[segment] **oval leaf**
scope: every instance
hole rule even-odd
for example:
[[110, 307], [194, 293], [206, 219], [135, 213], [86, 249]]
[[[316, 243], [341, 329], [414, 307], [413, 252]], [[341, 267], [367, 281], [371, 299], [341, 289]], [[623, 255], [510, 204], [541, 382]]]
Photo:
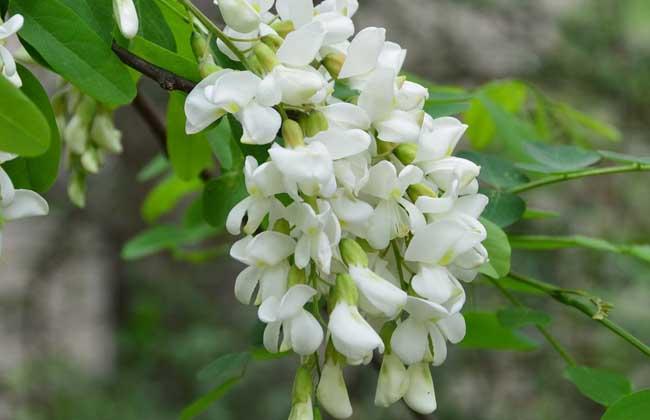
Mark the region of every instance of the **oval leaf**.
[[463, 151], [457, 156], [470, 160], [481, 167], [479, 179], [485, 183], [496, 189], [506, 189], [526, 183], [530, 180], [509, 161], [492, 155], [475, 152]]
[[530, 351], [537, 348], [537, 343], [517, 331], [505, 327], [500, 324], [495, 313], [477, 312], [469, 312], [464, 314], [465, 319], [467, 326], [467, 334], [461, 344], [463, 348], [499, 350]]
[[507, 328], [519, 328], [532, 325], [543, 326], [549, 324], [551, 320], [550, 316], [545, 312], [525, 307], [511, 307], [501, 310], [497, 313], [498, 319], [501, 325]]
[[[632, 391], [630, 382], [626, 377], [618, 373], [582, 366], [568, 366], [563, 375], [578, 388], [582, 394], [600, 404], [607, 406], [611, 405]], [[630, 420], [635, 417], [629, 417]]]
[[511, 248], [507, 236], [503, 230], [493, 223], [482, 218], [481, 220], [487, 231], [487, 239], [482, 243], [488, 252], [488, 262], [482, 266], [480, 272], [492, 278], [497, 279], [504, 277], [510, 272]]
[[224, 226], [229, 212], [236, 204], [247, 196], [244, 179], [241, 173], [233, 172], [229, 172], [207, 183], [203, 194], [204, 216], [207, 222], [211, 225], [220, 228]]
[[502, 228], [508, 227], [521, 219], [525, 213], [526, 207], [525, 201], [520, 197], [514, 194], [501, 192], [494, 190], [482, 191], [489, 199], [488, 205], [481, 216], [491, 221]]
[[647, 389], [634, 393], [624, 397], [612, 405], [605, 413], [601, 420], [640, 420], [647, 419], [650, 412], [650, 389]]
[[600, 161], [601, 157], [598, 153], [578, 147], [567, 145], [552, 145], [535, 142], [529, 142], [524, 145], [525, 152], [535, 163], [521, 163], [516, 166], [520, 168], [529, 171], [549, 174], [571, 172], [590, 166]]
[[0, 150], [22, 156], [37, 156], [47, 151], [50, 143], [50, 128], [44, 116], [35, 104], [22, 92], [3, 77], [0, 77], [0, 121]]

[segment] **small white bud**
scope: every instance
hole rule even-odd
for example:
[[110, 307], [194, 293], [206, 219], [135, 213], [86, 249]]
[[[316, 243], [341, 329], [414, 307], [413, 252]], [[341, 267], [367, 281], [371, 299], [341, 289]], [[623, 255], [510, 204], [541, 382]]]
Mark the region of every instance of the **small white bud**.
[[432, 413], [436, 410], [437, 406], [433, 383], [429, 366], [426, 362], [410, 365], [407, 371], [409, 382], [408, 390], [404, 396], [404, 400], [410, 408], [419, 413], [427, 415]]
[[224, 20], [228, 26], [241, 33], [247, 33], [258, 29], [261, 20], [259, 14], [247, 0], [218, 0], [218, 2], [215, 1], [218, 5]]
[[375, 398], [375, 405], [383, 407], [387, 407], [400, 400], [407, 392], [409, 385], [409, 380], [406, 369], [403, 364], [397, 356], [391, 353], [384, 354], [383, 360], [379, 374]]
[[137, 35], [139, 26], [139, 21], [136, 7], [133, 0], [113, 0], [114, 15], [119, 28], [124, 37], [131, 39]]
[[334, 361], [328, 360], [323, 367], [321, 377], [317, 389], [317, 394], [318, 400], [324, 409], [333, 417], [339, 419], [344, 419], [350, 417], [353, 412], [344, 378], [342, 369], [340, 365]]

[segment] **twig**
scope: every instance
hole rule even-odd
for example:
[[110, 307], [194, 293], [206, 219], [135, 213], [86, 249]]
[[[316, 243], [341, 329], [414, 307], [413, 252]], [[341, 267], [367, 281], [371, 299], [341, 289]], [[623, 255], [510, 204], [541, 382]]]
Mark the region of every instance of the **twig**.
[[164, 89], [170, 91], [182, 91], [188, 93], [196, 86], [196, 83], [180, 76], [172, 72], [157, 66], [132, 53], [126, 49], [113, 42], [112, 46], [112, 50], [124, 64], [138, 71], [147, 77], [155, 81]]
[[594, 176], [622, 173], [650, 171], [650, 165], [635, 163], [636, 164], [613, 166], [604, 168], [588, 169], [565, 174], [554, 175], [546, 177], [510, 188], [506, 192], [515, 194], [520, 193], [548, 185], [570, 180]]
[[598, 310], [591, 306], [574, 297], [575, 295], [568, 293], [564, 290], [550, 284], [538, 280], [513, 273], [509, 273], [509, 277], [515, 280], [519, 281], [546, 293], [555, 300], [565, 305], [573, 307], [601, 324], [631, 344], [647, 356], [650, 356], [650, 347], [645, 344], [640, 340], [623, 328], [606, 317], [598, 317]]

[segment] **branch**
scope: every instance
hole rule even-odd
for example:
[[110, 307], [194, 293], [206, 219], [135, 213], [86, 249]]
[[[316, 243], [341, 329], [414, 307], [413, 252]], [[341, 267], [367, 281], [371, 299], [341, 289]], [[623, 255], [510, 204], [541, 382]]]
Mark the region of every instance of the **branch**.
[[182, 77], [172, 72], [157, 66], [132, 53], [126, 49], [120, 46], [114, 41], [112, 45], [112, 50], [123, 63], [141, 73], [145, 76], [155, 81], [164, 89], [170, 91], [182, 91], [188, 93], [196, 86], [196, 83]]
[[511, 272], [508, 276], [513, 279], [528, 285], [546, 293], [555, 300], [565, 305], [573, 307], [601, 324], [631, 344], [647, 356], [650, 356], [650, 347], [623, 328], [609, 319], [601, 315], [597, 309], [572, 296], [575, 294], [552, 285], [532, 278], [516, 274]]
[[650, 165], [646, 164], [634, 163], [634, 164], [614, 166], [603, 168], [589, 169], [563, 174], [549, 176], [537, 180], [522, 184], [506, 190], [506, 192], [515, 194], [527, 191], [544, 186], [570, 180], [593, 176], [597, 176], [604, 175], [621, 173], [636, 172], [650, 171]]

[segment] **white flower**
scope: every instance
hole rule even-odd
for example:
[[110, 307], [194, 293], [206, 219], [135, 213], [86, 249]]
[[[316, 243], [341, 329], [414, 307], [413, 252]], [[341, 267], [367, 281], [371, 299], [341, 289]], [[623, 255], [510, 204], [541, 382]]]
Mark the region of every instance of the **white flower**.
[[480, 172], [480, 167], [466, 159], [455, 157], [448, 157], [435, 161], [418, 164], [428, 177], [439, 187], [445, 191], [454, 188], [454, 182], [459, 182], [458, 188], [461, 192], [473, 182], [475, 182]]
[[261, 78], [248, 71], [235, 71], [226, 69], [208, 76], [197, 85], [188, 96], [185, 105], [185, 112], [187, 119], [186, 131], [190, 134], [196, 133], [204, 129], [227, 113], [233, 114], [242, 124], [243, 130], [242, 143], [257, 144], [268, 144], [274, 140], [281, 126], [281, 116], [272, 106], [277, 104], [278, 99], [268, 95], [264, 90], [265, 86]]
[[420, 136], [418, 149], [414, 163], [435, 161], [450, 156], [468, 127], [455, 118], [451, 117], [445, 117], [434, 119], [426, 113]]
[[244, 170], [246, 186], [249, 196], [236, 205], [230, 212], [226, 222], [226, 226], [229, 233], [237, 236], [240, 232], [241, 224], [245, 215], [249, 215], [243, 232], [249, 235], [254, 233], [258, 228], [266, 215], [270, 213], [269, 222], [271, 227], [278, 218], [283, 207], [281, 203], [272, 196], [283, 192], [282, 175], [272, 162], [266, 162], [259, 166], [254, 157], [248, 156], [245, 161]]
[[421, 85], [410, 81], [404, 81], [404, 82], [398, 91], [396, 97], [399, 109], [406, 111], [421, 110], [429, 96], [428, 89]]
[[378, 199], [378, 203], [369, 222], [368, 240], [374, 249], [383, 249], [387, 247], [390, 241], [395, 238], [405, 236], [411, 229], [424, 223], [424, 218], [418, 209], [411, 203], [403, 197], [408, 187], [421, 181], [423, 172], [417, 167], [410, 165], [404, 168], [398, 176], [394, 165], [387, 161], [382, 161], [371, 168], [367, 184], [363, 187], [362, 192]]
[[323, 367], [319, 383], [317, 389], [316, 394], [321, 405], [331, 416], [337, 419], [344, 419], [350, 417], [353, 412], [341, 366], [336, 362], [332, 360], [327, 360]]
[[230, 255], [239, 261], [249, 266], [238, 275], [235, 284], [235, 294], [238, 300], [244, 304], [249, 304], [259, 284], [259, 290], [256, 302], [261, 302], [272, 296], [280, 297], [286, 292], [287, 278], [289, 271], [289, 265], [286, 259], [294, 252], [295, 242], [291, 237], [278, 232], [266, 231], [254, 237], [248, 236], [236, 242], [231, 248]]
[[373, 350], [378, 348], [381, 353], [384, 349], [384, 343], [376, 332], [361, 315], [356, 306], [345, 301], [339, 301], [330, 315], [328, 327], [331, 334], [333, 344], [337, 351], [346, 357], [348, 364], [357, 365], [364, 363], [368, 363], [372, 357]]
[[377, 62], [385, 44], [386, 30], [383, 28], [369, 27], [360, 31], [355, 37], [350, 44], [345, 62], [339, 74], [339, 78], [344, 79], [366, 75], [376, 68]]
[[421, 362], [432, 356], [432, 361], [435, 366], [442, 364], [446, 358], [447, 353], [446, 340], [456, 344], [463, 339], [465, 334], [465, 322], [460, 312], [450, 315], [447, 309], [436, 303], [420, 298], [409, 296], [405, 309], [411, 316], [399, 324], [391, 337], [391, 349], [405, 364], [410, 365]]
[[325, 274], [329, 274], [333, 252], [341, 239], [341, 230], [340, 225], [328, 202], [319, 200], [318, 206], [321, 211], [317, 213], [308, 203], [295, 202], [287, 208], [287, 217], [290, 223], [296, 227], [291, 234], [298, 237], [294, 258], [296, 266], [300, 268], [306, 268], [310, 260], [314, 261]]
[[343, 15], [348, 17], [352, 17], [357, 11], [359, 7], [358, 0], [324, 0], [314, 9], [320, 14], [331, 12], [336, 12]]
[[282, 147], [274, 143], [269, 152], [272, 160], [285, 177], [285, 186], [288, 192], [294, 199], [298, 199], [298, 189], [310, 196], [320, 195], [325, 197], [330, 196], [336, 191], [336, 181], [334, 174], [332, 159], [326, 147], [320, 142], [313, 143], [291, 149]]
[[431, 375], [430, 369], [427, 363], [420, 363], [409, 366], [407, 373], [409, 380], [409, 388], [404, 396], [404, 400], [409, 407], [415, 411], [422, 414], [427, 415], [432, 413], [436, 410], [437, 406], [433, 382]]
[[[292, 349], [298, 354], [305, 356], [312, 354], [317, 350], [323, 339], [323, 331], [319, 323], [310, 312], [302, 308], [318, 292], [309, 286], [302, 284], [291, 287], [281, 298], [273, 296], [266, 299], [259, 308], [258, 315], [260, 320], [268, 324], [265, 329], [263, 341], [267, 350], [273, 353], [286, 351]], [[283, 340], [280, 345], [280, 336], [282, 330]]]
[[132, 39], [137, 35], [139, 26], [139, 21], [136, 7], [133, 0], [113, 0], [113, 10], [118, 27], [123, 36], [128, 39]]
[[383, 407], [388, 407], [401, 399], [406, 393], [409, 387], [409, 377], [406, 369], [398, 357], [392, 353], [386, 353], [383, 357], [378, 379], [375, 397], [375, 405]]
[[360, 305], [363, 310], [373, 315], [380, 315], [390, 319], [395, 318], [407, 302], [407, 294], [397, 286], [384, 279], [366, 267], [351, 265], [349, 268], [349, 274], [355, 282], [360, 294]]
[[261, 22], [261, 15], [270, 10], [274, 2], [273, 0], [215, 0], [215, 4], [218, 5], [224, 20], [228, 26], [239, 32], [247, 33], [258, 29]]
[[0, 69], [4, 77], [11, 82], [15, 87], [22, 87], [22, 82], [17, 72], [15, 61], [10, 51], [3, 45], [6, 39], [15, 34], [21, 29], [24, 23], [24, 19], [22, 15], [16, 14], [5, 22], [0, 24]]
[[296, 29], [300, 28], [305, 25], [311, 22], [314, 16], [314, 9], [313, 0], [277, 0], [276, 7], [278, 13], [282, 20], [291, 21]]
[[418, 271], [411, 281], [411, 285], [414, 291], [420, 296], [432, 302], [442, 306], [451, 314], [459, 312], [465, 302], [466, 298], [465, 291], [458, 281], [446, 267], [421, 264]]
[[[5, 171], [0, 166], [0, 255], [2, 252], [2, 225], [8, 221], [37, 216], [43, 216], [49, 214], [49, 208], [48, 204], [40, 195], [33, 191], [24, 189], [15, 189], [11, 180]], [[0, 163], [14, 158], [15, 156], [5, 153], [0, 153]]]
[[329, 123], [330, 127], [335, 127], [343, 129], [356, 129], [367, 130], [370, 128], [371, 122], [367, 114], [364, 109], [356, 105], [344, 102], [337, 103], [331, 104], [319, 109], [326, 117]]
[[353, 194], [358, 195], [360, 190], [365, 186], [369, 178], [369, 167], [371, 159], [370, 153], [362, 153], [343, 159], [338, 160], [334, 162], [334, 172], [337, 180], [341, 187], [345, 188], [346, 191]]
[[344, 190], [339, 190], [335, 196], [330, 199], [330, 203], [335, 214], [343, 230], [353, 234], [358, 237], [365, 238], [367, 237], [368, 222], [374, 211], [374, 209], [367, 203], [356, 198]]

